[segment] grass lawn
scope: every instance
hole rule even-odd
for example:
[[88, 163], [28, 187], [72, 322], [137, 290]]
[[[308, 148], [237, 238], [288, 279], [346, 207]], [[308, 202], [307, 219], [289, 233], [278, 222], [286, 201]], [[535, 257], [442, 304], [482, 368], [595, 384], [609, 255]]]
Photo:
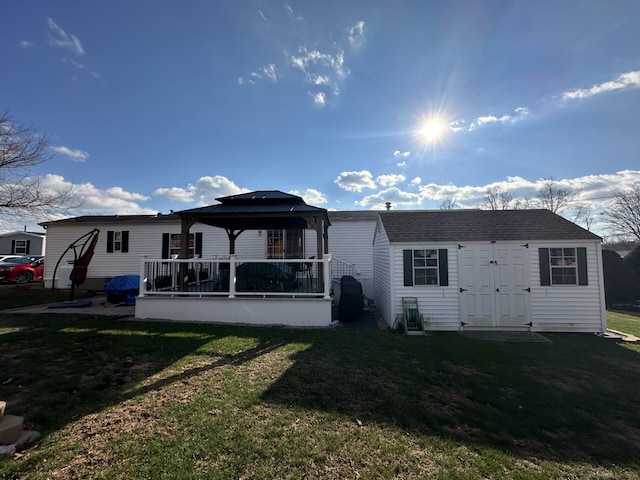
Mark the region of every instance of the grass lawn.
[[[27, 285], [22, 285], [4, 284], [0, 285], [0, 309], [8, 309], [65, 301], [70, 299], [70, 290], [65, 290], [47, 289], [43, 288], [41, 283], [34, 283]], [[75, 298], [82, 298], [88, 295], [86, 291], [80, 291], [75, 293]]]
[[[350, 329], [324, 330], [296, 330], [126, 321], [115, 318], [57, 314], [32, 315], [0, 314], [0, 399], [9, 401], [8, 413], [21, 415], [44, 436], [17, 457], [0, 459], [0, 479], [150, 478], [167, 479], [419, 479], [555, 478], [626, 479], [640, 478], [640, 345], [591, 335], [549, 334], [550, 343], [486, 342], [450, 332], [412, 338], [393, 333]], [[616, 313], [613, 328], [640, 332], [640, 318]]]

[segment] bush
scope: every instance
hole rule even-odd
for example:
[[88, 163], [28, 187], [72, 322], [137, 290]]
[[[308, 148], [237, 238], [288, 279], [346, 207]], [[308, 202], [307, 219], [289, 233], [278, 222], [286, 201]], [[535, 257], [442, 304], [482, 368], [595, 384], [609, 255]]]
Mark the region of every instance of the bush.
[[615, 252], [611, 250], [603, 250], [603, 269], [605, 289], [605, 295], [606, 307], [609, 308], [615, 304], [627, 304], [632, 303], [640, 299], [640, 282], [631, 267]]

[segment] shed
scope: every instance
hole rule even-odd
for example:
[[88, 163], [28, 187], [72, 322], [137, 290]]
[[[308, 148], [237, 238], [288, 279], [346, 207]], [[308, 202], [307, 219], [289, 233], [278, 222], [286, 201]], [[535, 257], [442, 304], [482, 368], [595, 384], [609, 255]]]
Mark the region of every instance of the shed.
[[547, 210], [522, 210], [502, 211], [480, 210], [442, 210], [438, 211], [392, 211], [379, 213], [373, 244], [374, 256], [375, 301], [381, 316], [391, 328], [403, 313], [402, 299], [408, 297], [416, 298], [425, 329], [450, 331], [476, 329], [575, 332], [602, 332], [606, 330], [605, 306], [602, 269], [601, 238], [577, 225]]

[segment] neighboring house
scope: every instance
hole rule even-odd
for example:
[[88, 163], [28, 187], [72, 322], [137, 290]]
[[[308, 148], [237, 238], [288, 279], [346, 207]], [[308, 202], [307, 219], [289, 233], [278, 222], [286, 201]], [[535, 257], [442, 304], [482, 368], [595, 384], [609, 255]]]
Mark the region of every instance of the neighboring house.
[[[89, 265], [87, 278], [81, 288], [101, 291], [105, 282], [117, 275], [140, 274], [140, 255], [147, 255], [151, 258], [170, 258], [180, 253], [180, 242], [181, 223], [178, 214], [152, 215], [83, 216], [41, 223], [47, 231], [48, 251], [45, 278], [45, 285], [51, 288], [55, 266], [68, 246], [81, 236], [96, 228], [100, 231], [94, 255]], [[329, 252], [337, 259], [351, 266], [353, 276], [361, 282], [366, 296], [373, 298], [373, 255], [372, 240], [378, 212], [368, 211], [328, 212], [331, 223], [329, 230]], [[236, 240], [236, 253], [239, 258], [263, 259], [268, 258], [308, 258], [316, 255], [316, 236], [312, 230], [246, 230]], [[229, 243], [227, 235], [223, 229], [197, 223], [190, 229], [190, 256], [204, 258], [224, 257], [229, 254]], [[64, 267], [74, 260], [73, 249], [64, 255], [56, 273], [56, 287], [68, 284], [60, 277], [70, 272]]]
[[0, 254], [15, 255], [45, 255], [46, 237], [46, 233], [20, 231], [0, 234]]
[[492, 211], [488, 210], [445, 210], [441, 211], [397, 211], [380, 213], [373, 242], [374, 252], [375, 303], [380, 314], [391, 328], [403, 314], [403, 297], [416, 297], [426, 330], [486, 329], [579, 332], [601, 332], [606, 330], [605, 307], [602, 269], [601, 238], [547, 210]]

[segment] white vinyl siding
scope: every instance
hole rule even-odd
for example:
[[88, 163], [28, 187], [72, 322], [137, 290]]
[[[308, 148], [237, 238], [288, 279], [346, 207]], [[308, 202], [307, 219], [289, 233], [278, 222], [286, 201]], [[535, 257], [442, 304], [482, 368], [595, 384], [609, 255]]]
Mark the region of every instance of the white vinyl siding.
[[[457, 245], [445, 244], [396, 243], [390, 246], [391, 256], [391, 278], [394, 286], [393, 307], [394, 315], [402, 315], [402, 297], [416, 297], [418, 301], [418, 308], [424, 319], [425, 328], [429, 330], [458, 330], [460, 326], [458, 252]], [[422, 285], [404, 286], [403, 250], [408, 249], [447, 249], [449, 286]]]
[[384, 230], [381, 226], [375, 237], [375, 241], [373, 246], [374, 256], [373, 271], [374, 269], [374, 294], [375, 302], [378, 313], [388, 326], [392, 327], [395, 319], [395, 315], [392, 298], [394, 286], [391, 281], [390, 274], [390, 247], [389, 240]]
[[376, 226], [376, 219], [333, 219], [329, 231], [328, 251], [336, 258], [353, 266], [355, 279], [361, 283], [365, 295], [370, 298], [374, 297], [373, 252], [373, 239]]
[[[531, 312], [532, 330], [550, 332], [554, 331], [571, 332], [599, 332], [603, 330], [601, 286], [601, 276], [599, 271], [598, 244], [594, 243], [563, 241], [541, 242], [530, 243], [531, 299]], [[585, 247], [587, 254], [587, 269], [588, 285], [561, 285], [541, 286], [538, 248], [560, 248], [558, 247], [574, 248]]]

